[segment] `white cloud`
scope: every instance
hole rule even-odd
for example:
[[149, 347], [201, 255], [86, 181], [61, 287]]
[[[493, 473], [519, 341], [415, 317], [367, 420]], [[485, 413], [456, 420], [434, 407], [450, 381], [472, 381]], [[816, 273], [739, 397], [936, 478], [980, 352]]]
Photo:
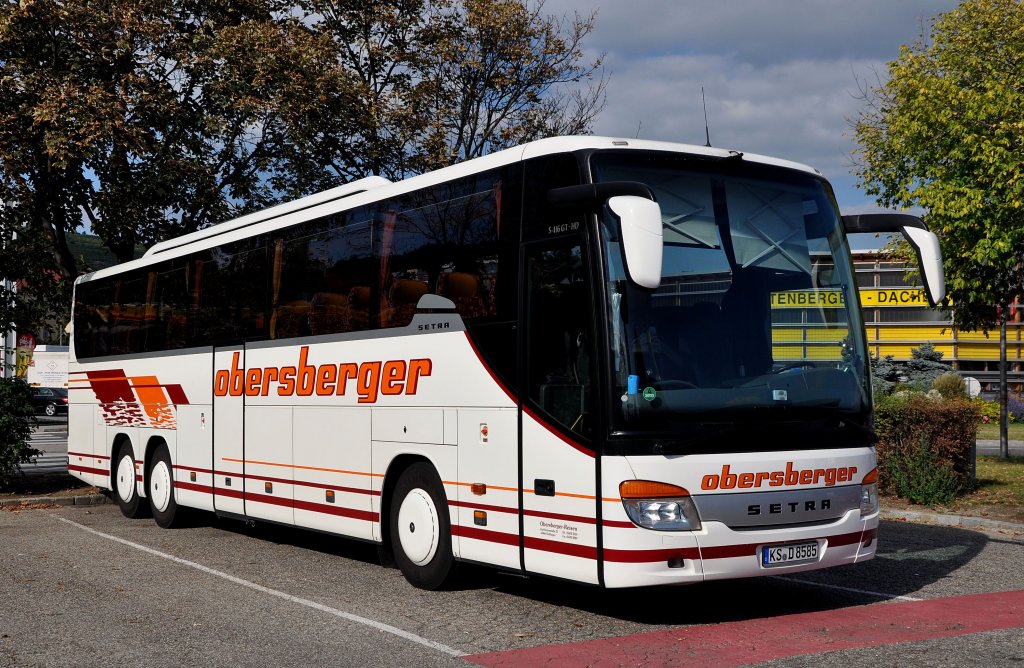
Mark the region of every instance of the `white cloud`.
[[[901, 44], [914, 42], [931, 17], [957, 6], [955, 0], [788, 0], [784, 3], [761, 0], [609, 0], [599, 7], [595, 29], [585, 44], [590, 59], [603, 52], [610, 77], [607, 105], [594, 127], [597, 134], [632, 137], [640, 130], [640, 137], [703, 144], [705, 135], [700, 92], [704, 85], [712, 145], [785, 158], [815, 166], [833, 181], [842, 207], [861, 206], [869, 197], [854, 188], [850, 174], [852, 143], [847, 122], [859, 113], [858, 78], [874, 80], [875, 73], [885, 76], [887, 62], [897, 57]], [[545, 11], [559, 15], [590, 11], [569, 0], [547, 0]]]

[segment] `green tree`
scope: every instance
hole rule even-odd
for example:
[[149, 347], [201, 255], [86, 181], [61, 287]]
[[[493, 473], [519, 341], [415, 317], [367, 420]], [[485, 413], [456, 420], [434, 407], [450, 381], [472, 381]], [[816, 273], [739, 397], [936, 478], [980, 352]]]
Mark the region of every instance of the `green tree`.
[[545, 14], [543, 0], [304, 0], [305, 23], [333, 42], [339, 65], [355, 77], [359, 112], [351, 120], [350, 133], [329, 138], [317, 147], [319, 160], [350, 179], [373, 174], [395, 179], [469, 159], [523, 142], [554, 135], [587, 133], [604, 104], [605, 83], [598, 59], [588, 62], [583, 58], [582, 43], [594, 26], [595, 15], [564, 17]]
[[37, 331], [43, 322], [66, 322], [71, 281], [85, 268], [69, 249], [66, 237], [85, 221], [122, 262], [135, 256], [138, 248], [209, 225], [254, 208], [372, 174], [400, 178], [549, 134], [585, 133], [604, 102], [604, 79], [593, 80], [600, 62], [584, 63], [581, 42], [592, 29], [594, 17], [559, 18], [543, 14], [543, 3], [520, 0], [310, 0], [217, 0], [201, 3], [166, 0], [29, 0], [0, 7], [0, 268], [19, 290], [0, 289], [0, 323]]
[[1024, 294], [1024, 26], [1024, 5], [1018, 0], [971, 0], [932, 21], [929, 35], [902, 49], [899, 57], [889, 64], [889, 79], [868, 93], [868, 106], [853, 123], [860, 157], [857, 171], [864, 188], [886, 206], [899, 208], [922, 207], [929, 225], [939, 236], [944, 257], [947, 285], [956, 324], [963, 329], [987, 329], [998, 322], [997, 306], [1005, 306]]
[[14, 281], [18, 291], [0, 290], [0, 322], [34, 330], [67, 309], [71, 281], [84, 269], [68, 248], [67, 235], [86, 220], [121, 262], [133, 258], [138, 247], [207, 226], [241, 211], [320, 184], [324, 170], [308, 161], [306, 147], [322, 131], [331, 132], [355, 99], [343, 71], [334, 64], [326, 45], [276, 0], [222, 0], [200, 3], [180, 3], [169, 0], [31, 0], [0, 7], [0, 233], [3, 277]]
[[41, 453], [29, 445], [29, 437], [36, 424], [32, 402], [32, 390], [23, 379], [7, 377], [0, 379], [0, 415], [0, 486], [12, 475], [18, 471], [20, 465], [29, 461]]

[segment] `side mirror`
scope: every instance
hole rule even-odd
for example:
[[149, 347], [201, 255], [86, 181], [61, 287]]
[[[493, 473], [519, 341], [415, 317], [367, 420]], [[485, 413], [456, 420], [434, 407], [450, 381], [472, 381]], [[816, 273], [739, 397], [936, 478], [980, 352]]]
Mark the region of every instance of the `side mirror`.
[[939, 304], [945, 297], [945, 289], [944, 272], [941, 252], [937, 236], [928, 230], [921, 218], [912, 215], [880, 213], [842, 216], [842, 221], [846, 233], [901, 233], [912, 247], [917, 258], [928, 300], [933, 307]]
[[661, 211], [650, 188], [642, 182], [622, 181], [613, 181], [564, 187], [548, 190], [547, 201], [553, 206], [561, 208], [583, 207], [598, 212], [602, 206], [618, 221], [621, 244], [624, 253], [627, 277], [640, 287], [655, 289], [660, 287], [663, 240]]
[[624, 252], [627, 276], [637, 285], [644, 288], [655, 289], [660, 286], [663, 248], [662, 217], [659, 205], [650, 199], [629, 195], [609, 197], [606, 205], [608, 209], [619, 222], [621, 244]]

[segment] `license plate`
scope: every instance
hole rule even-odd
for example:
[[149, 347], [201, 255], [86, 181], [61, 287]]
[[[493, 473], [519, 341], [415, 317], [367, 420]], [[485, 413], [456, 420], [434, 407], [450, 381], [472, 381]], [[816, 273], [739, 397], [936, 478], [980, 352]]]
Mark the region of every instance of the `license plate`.
[[818, 560], [819, 546], [817, 541], [813, 542], [762, 546], [762, 567], [771, 567], [814, 562]]

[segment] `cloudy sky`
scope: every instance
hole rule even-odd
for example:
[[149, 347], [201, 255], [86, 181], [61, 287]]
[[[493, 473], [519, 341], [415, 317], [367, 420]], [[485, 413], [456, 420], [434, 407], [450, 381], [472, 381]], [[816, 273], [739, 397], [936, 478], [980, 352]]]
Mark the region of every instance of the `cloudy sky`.
[[[953, 0], [598, 0], [589, 7], [597, 10], [597, 25], [585, 44], [590, 59], [602, 53], [609, 78], [607, 105], [595, 125], [595, 134], [634, 137], [676, 141], [703, 145], [705, 136], [700, 93], [705, 88], [711, 142], [715, 146], [776, 156], [812, 165], [822, 171], [832, 183], [844, 214], [876, 210], [872, 199], [857, 187], [851, 172], [852, 141], [848, 122], [861, 110], [857, 83], [886, 76], [888, 62], [898, 57], [900, 45], [914, 43], [931, 18], [960, 4]], [[589, 11], [579, 0], [546, 0], [545, 11], [558, 15]]]

